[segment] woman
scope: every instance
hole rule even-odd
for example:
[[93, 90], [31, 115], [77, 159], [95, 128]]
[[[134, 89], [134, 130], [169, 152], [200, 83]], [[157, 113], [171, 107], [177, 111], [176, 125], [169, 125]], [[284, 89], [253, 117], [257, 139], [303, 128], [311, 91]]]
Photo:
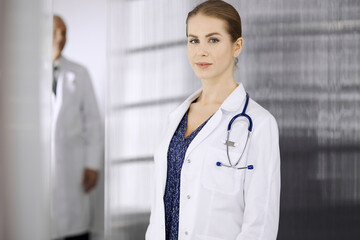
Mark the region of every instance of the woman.
[[280, 189], [280, 161], [277, 123], [273, 116], [249, 97], [241, 83], [237, 84], [234, 79], [234, 67], [243, 45], [240, 16], [232, 6], [222, 1], [212, 0], [200, 4], [187, 15], [187, 51], [190, 64], [202, 84], [202, 88], [193, 94], [169, 116], [169, 123], [163, 140], [155, 153], [155, 193], [151, 212], [150, 223], [146, 235], [146, 240], [175, 240], [180, 239], [227, 240], [276, 239], [278, 226]]

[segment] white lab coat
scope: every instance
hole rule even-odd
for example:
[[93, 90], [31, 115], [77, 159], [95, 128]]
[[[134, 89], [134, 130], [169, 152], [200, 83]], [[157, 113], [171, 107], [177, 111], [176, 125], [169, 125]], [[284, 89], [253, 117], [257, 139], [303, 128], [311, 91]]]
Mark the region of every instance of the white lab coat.
[[98, 170], [101, 164], [103, 143], [100, 117], [96, 100], [89, 75], [86, 69], [80, 65], [61, 57], [58, 61], [59, 65], [58, 75], [57, 92], [56, 97], [53, 93], [52, 104], [52, 170], [51, 174], [52, 184], [52, 237], [57, 238], [65, 236], [80, 234], [89, 231], [90, 223], [90, 200], [89, 194], [85, 193], [82, 184], [83, 170], [87, 168]]
[[[179, 240], [272, 240], [276, 239], [278, 227], [279, 215], [280, 187], [280, 162], [278, 128], [276, 121], [272, 115], [250, 98], [249, 104], [246, 112], [253, 120], [253, 131], [247, 147], [239, 166], [254, 165], [254, 170], [237, 170], [230, 168], [216, 166], [216, 162], [228, 163], [225, 143], [228, 123], [233, 116], [242, 112], [245, 102], [246, 93], [241, 83], [223, 103], [219, 109], [210, 119], [190, 144], [187, 150], [182, 167], [180, 189]], [[167, 152], [170, 141], [180, 121], [192, 102], [201, 94], [200, 89], [182, 103], [169, 117], [169, 122], [164, 138], [155, 152], [155, 189], [152, 204], [150, 222], [146, 234], [146, 240], [165, 240], [165, 216], [163, 199], [167, 175]], [[234, 121], [230, 140], [235, 142], [235, 146], [230, 149], [233, 165], [238, 160], [244, 144], [248, 122], [243, 119]]]

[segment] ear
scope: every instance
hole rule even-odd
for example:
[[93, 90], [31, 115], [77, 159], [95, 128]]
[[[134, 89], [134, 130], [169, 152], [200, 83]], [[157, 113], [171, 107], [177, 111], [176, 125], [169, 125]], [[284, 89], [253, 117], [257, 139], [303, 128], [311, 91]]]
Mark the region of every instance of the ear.
[[239, 56], [241, 52], [243, 44], [244, 41], [242, 37], [240, 37], [234, 42], [233, 47], [234, 45], [234, 52], [233, 57], [235, 58]]

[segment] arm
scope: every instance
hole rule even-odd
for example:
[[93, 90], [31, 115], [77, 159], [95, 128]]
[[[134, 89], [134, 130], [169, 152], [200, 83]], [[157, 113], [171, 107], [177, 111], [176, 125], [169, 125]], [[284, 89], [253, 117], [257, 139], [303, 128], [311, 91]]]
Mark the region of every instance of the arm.
[[84, 68], [82, 76], [82, 109], [83, 131], [83, 137], [85, 152], [85, 166], [83, 178], [83, 184], [85, 187], [85, 191], [88, 192], [95, 186], [97, 181], [98, 171], [101, 166], [103, 147], [103, 142], [100, 116], [96, 99], [90, 78], [88, 72]]
[[279, 217], [280, 189], [280, 159], [279, 142], [278, 127], [275, 119], [271, 115], [257, 126], [257, 130], [253, 134], [249, 149], [248, 164], [254, 164], [254, 170], [246, 172], [244, 190], [244, 195], [245, 205], [242, 229], [241, 233], [237, 236], [236, 240], [275, 240], [277, 236]]

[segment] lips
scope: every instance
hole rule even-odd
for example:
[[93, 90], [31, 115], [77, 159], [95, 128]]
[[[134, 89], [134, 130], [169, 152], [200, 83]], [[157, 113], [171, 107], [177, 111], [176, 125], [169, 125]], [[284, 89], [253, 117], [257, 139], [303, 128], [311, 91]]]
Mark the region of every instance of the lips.
[[195, 64], [200, 68], [203, 69], [207, 68], [213, 64], [211, 63], [203, 62], [199, 62]]

